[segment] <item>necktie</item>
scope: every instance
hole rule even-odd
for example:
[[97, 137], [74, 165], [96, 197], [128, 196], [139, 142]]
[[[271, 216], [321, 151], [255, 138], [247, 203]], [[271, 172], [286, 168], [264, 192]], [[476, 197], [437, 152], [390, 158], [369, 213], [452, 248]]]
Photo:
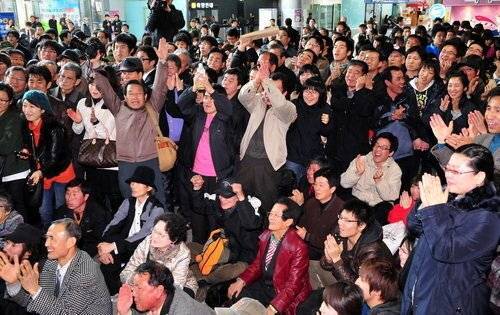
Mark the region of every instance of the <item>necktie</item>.
[[278, 243], [278, 241], [273, 241], [271, 238], [268, 250], [266, 255], [265, 262], [265, 269], [267, 270], [276, 250]]
[[61, 275], [59, 269], [57, 269], [56, 272], [56, 281], [54, 293], [55, 296], [58, 297], [61, 283]]

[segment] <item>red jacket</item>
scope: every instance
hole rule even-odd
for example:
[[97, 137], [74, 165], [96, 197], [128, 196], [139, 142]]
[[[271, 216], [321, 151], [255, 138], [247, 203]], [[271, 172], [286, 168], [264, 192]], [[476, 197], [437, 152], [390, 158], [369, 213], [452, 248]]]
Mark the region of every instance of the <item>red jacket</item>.
[[[311, 287], [308, 274], [309, 262], [308, 248], [306, 243], [299, 237], [292, 227], [286, 233], [282, 241], [276, 261], [273, 277], [273, 285], [276, 292], [276, 297], [270, 303], [278, 310], [280, 314], [291, 315], [295, 315], [297, 306], [307, 298], [311, 291]], [[263, 263], [265, 258], [267, 245], [271, 236], [271, 231], [267, 230], [260, 235], [258, 254], [255, 259], [239, 277], [248, 285], [259, 279], [262, 275], [263, 269]]]

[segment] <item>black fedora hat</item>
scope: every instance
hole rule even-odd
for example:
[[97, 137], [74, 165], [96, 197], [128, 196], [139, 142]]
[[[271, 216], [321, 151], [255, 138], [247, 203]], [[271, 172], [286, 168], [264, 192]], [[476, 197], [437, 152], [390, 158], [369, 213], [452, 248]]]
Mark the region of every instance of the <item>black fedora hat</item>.
[[130, 178], [126, 180], [126, 183], [130, 184], [132, 182], [140, 183], [151, 187], [155, 190], [156, 190], [155, 181], [155, 175], [154, 170], [146, 166], [138, 166], [135, 170], [133, 174]]

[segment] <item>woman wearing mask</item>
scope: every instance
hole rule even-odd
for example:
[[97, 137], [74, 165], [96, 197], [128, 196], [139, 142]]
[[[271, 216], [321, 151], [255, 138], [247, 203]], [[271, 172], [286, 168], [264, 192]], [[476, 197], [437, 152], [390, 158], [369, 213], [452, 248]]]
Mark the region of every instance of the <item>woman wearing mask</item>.
[[443, 191], [439, 177], [424, 174], [420, 187], [422, 205], [411, 213], [408, 220], [410, 233], [414, 233], [419, 239], [415, 247], [403, 295], [401, 314], [450, 314], [454, 313], [471, 314], [489, 314], [489, 290], [486, 284], [486, 279], [500, 239], [500, 217], [498, 212], [500, 201], [493, 184], [494, 175], [494, 166], [492, 154], [487, 148], [476, 144], [471, 144], [460, 147], [453, 154], [445, 167], [447, 188]]
[[29, 157], [33, 172], [31, 174], [28, 180], [29, 184], [36, 185], [39, 181], [43, 179], [43, 195], [42, 204], [39, 209], [42, 225], [47, 228], [52, 221], [53, 210], [63, 205], [65, 201], [65, 184], [75, 178], [75, 173], [71, 161], [71, 155], [66, 133], [64, 128], [60, 123], [56, 121], [47, 96], [43, 93], [37, 90], [30, 90], [23, 95], [22, 102], [22, 110], [25, 117], [26, 121], [23, 131], [23, 145], [22, 156]]

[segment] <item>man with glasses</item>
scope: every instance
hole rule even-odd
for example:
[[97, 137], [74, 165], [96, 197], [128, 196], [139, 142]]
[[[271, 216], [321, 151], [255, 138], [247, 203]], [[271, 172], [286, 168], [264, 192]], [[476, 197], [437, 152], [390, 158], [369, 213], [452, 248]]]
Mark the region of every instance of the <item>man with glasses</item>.
[[17, 66], [12, 67], [8, 68], [5, 74], [5, 83], [12, 87], [15, 96], [11, 99], [13, 104], [17, 104], [22, 97], [27, 87], [27, 82], [28, 76], [26, 71], [23, 67]]
[[62, 48], [56, 41], [52, 40], [45, 40], [40, 42], [37, 46], [38, 55], [38, 59], [41, 61], [48, 60], [55, 62], [57, 62], [58, 56], [62, 50]]
[[153, 47], [147, 45], [143, 45], [138, 47], [136, 56], [141, 60], [143, 68], [143, 74], [142, 78], [145, 84], [146, 85], [151, 88], [153, 84], [156, 73], [155, 67], [158, 62], [158, 57]]
[[448, 40], [444, 42], [443, 46], [439, 55], [440, 69], [440, 76], [443, 80], [446, 78], [448, 73], [452, 68], [452, 67], [459, 59], [462, 55], [462, 49], [463, 44], [459, 38], [453, 38], [455, 39]]
[[350, 164], [348, 170], [341, 175], [341, 185], [345, 188], [352, 188], [352, 195], [374, 207], [374, 215], [381, 225], [387, 224], [387, 214], [392, 206], [391, 202], [397, 199], [399, 196], [401, 185], [401, 169], [392, 157], [398, 146], [398, 140], [392, 133], [384, 132], [377, 135], [373, 141], [372, 151], [366, 155], [358, 155]]

